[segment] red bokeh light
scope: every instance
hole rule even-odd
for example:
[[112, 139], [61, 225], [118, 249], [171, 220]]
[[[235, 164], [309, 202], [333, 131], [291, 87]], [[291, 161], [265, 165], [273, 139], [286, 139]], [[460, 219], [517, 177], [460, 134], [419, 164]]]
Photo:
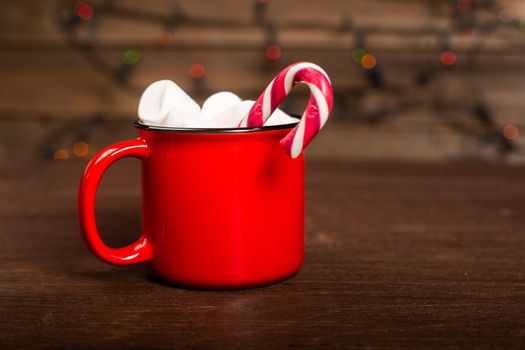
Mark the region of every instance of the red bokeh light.
[[276, 45], [272, 45], [268, 47], [267, 47], [265, 51], [265, 54], [268, 60], [270, 60], [274, 61], [280, 59], [282, 54], [282, 50], [280, 46]]
[[189, 69], [189, 73], [192, 78], [198, 79], [204, 77], [205, 73], [206, 75], [206, 70], [204, 65], [200, 63], [194, 63], [196, 64], [192, 64]]
[[75, 6], [74, 11], [75, 15], [79, 17], [83, 20], [90, 20], [94, 15], [94, 11], [93, 7], [89, 4], [85, 3], [79, 3]]
[[473, 9], [471, 8], [473, 7], [472, 0], [459, 0], [457, 3], [457, 7], [459, 11], [464, 12], [468, 12]]
[[450, 50], [446, 50], [441, 53], [440, 58], [441, 63], [446, 66], [452, 66], [456, 64], [457, 62], [457, 56], [455, 52]]

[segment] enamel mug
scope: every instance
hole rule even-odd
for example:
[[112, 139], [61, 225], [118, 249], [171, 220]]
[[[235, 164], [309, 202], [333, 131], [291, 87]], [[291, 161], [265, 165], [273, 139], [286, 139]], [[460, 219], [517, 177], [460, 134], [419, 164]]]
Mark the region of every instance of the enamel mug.
[[[145, 262], [151, 275], [171, 284], [196, 288], [221, 289], [253, 287], [283, 280], [295, 274], [302, 264], [304, 248], [304, 155], [291, 159], [278, 143], [296, 124], [246, 128], [224, 129], [193, 129], [154, 127], [136, 123], [139, 138], [114, 144], [102, 150], [88, 164], [80, 184], [78, 206], [80, 226], [84, 238], [93, 255], [110, 264], [123, 265]], [[135, 157], [142, 161], [142, 232], [136, 242], [121, 248], [110, 248], [102, 240], [98, 232], [95, 217], [95, 198], [101, 177], [111, 164], [123, 157]]]

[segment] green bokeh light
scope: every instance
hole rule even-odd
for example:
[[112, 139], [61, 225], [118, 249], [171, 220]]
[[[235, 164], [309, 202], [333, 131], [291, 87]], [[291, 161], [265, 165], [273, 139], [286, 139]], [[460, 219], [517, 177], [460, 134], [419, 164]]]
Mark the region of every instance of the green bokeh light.
[[138, 49], [128, 49], [124, 54], [122, 58], [122, 59], [124, 63], [129, 65], [133, 65], [139, 62], [141, 58], [142, 55], [140, 50]]
[[360, 63], [362, 58], [366, 53], [366, 50], [362, 48], [355, 48], [352, 52], [352, 60], [357, 63]]

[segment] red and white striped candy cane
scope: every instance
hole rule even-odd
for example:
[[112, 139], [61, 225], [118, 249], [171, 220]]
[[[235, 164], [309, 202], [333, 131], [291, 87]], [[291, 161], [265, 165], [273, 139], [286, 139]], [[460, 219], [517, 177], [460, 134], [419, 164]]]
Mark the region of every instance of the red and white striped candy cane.
[[298, 125], [287, 134], [280, 142], [280, 143], [291, 157], [295, 158], [299, 156], [303, 150], [316, 135], [326, 122], [332, 109], [333, 100], [333, 96], [331, 83], [325, 71], [315, 64], [306, 62], [299, 62], [291, 65], [286, 68], [277, 75], [258, 98], [248, 114], [240, 123], [240, 127], [261, 127], [289, 93], [296, 84], [303, 83], [309, 86], [311, 94], [307, 107]]

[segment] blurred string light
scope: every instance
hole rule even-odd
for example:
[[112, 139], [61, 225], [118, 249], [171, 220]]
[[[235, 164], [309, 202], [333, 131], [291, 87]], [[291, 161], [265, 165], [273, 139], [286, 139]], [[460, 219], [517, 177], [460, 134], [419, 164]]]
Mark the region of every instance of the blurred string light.
[[499, 11], [498, 16], [502, 23], [509, 23], [513, 21], [514, 17], [514, 15], [513, 11], [509, 8], [504, 8]]
[[481, 125], [487, 129], [492, 131], [496, 129], [496, 123], [492, 112], [485, 103], [477, 102], [474, 106], [474, 114], [476, 118], [477, 118]]
[[476, 24], [476, 17], [473, 10], [474, 4], [472, 0], [455, 0], [455, 9], [453, 17], [454, 23], [455, 28], [461, 33], [469, 33], [475, 28]]
[[[73, 144], [71, 154], [78, 158], [84, 158], [88, 156], [89, 152], [89, 146], [87, 142], [83, 141], [78, 141]], [[65, 160], [70, 159], [71, 155], [69, 151], [65, 149], [61, 148], [61, 149], [56, 150], [53, 154], [52, 158], [55, 160]]]
[[166, 47], [172, 43], [173, 39], [173, 33], [171, 30], [167, 29], [163, 29], [156, 39], [157, 44], [161, 47]]
[[172, 43], [173, 39], [174, 32], [176, 28], [179, 24], [184, 22], [187, 18], [187, 14], [185, 10], [182, 6], [178, 1], [173, 1], [170, 6], [170, 17], [165, 24], [164, 22], [163, 28], [160, 33], [156, 40], [157, 44], [161, 47], [165, 47]]
[[95, 15], [95, 11], [92, 5], [84, 2], [80, 2], [73, 5], [73, 9], [69, 11], [67, 18], [64, 19], [62, 23], [63, 23], [64, 27], [70, 30], [76, 27], [80, 22], [84, 21], [88, 21], [92, 19]]
[[511, 140], [516, 140], [519, 136], [519, 131], [517, 126], [513, 124], [508, 124], [503, 127], [503, 135], [506, 139]]
[[96, 42], [98, 39], [99, 26], [99, 22], [100, 22], [98, 17], [99, 16], [95, 17], [91, 20], [89, 22], [87, 30], [87, 37], [90, 42]]
[[367, 53], [361, 57], [360, 63], [363, 68], [369, 70], [374, 68], [377, 64], [377, 60], [375, 56], [371, 54]]
[[379, 64], [380, 63], [375, 60], [375, 55], [374, 58], [367, 58], [367, 61], [370, 67], [371, 68], [365, 68], [366, 76], [372, 88], [382, 88], [384, 85], [384, 81], [383, 74], [381, 68]]
[[456, 65], [457, 63], [457, 54], [452, 48], [451, 50], [450, 39], [450, 34], [448, 33], [442, 36], [442, 48], [439, 56], [439, 60], [443, 66], [448, 67], [452, 67]]
[[170, 7], [171, 21], [173, 25], [177, 24], [177, 23], [185, 21], [187, 19], [187, 15], [186, 11], [182, 5], [177, 1], [172, 1], [170, 5]]
[[490, 137], [489, 139], [495, 140], [498, 144], [501, 151], [506, 152], [513, 150], [515, 146], [513, 142], [518, 136], [518, 131], [516, 127], [512, 124], [507, 125], [501, 129], [497, 126], [497, 123], [492, 112], [485, 103], [477, 101], [474, 106], [474, 115], [478, 120], [485, 130], [489, 132]]
[[[164, 24], [164, 28], [156, 39], [157, 44], [162, 47], [166, 47], [172, 42], [173, 36], [173, 28], [180, 23], [189, 19], [184, 8], [180, 5], [178, 1], [172, 1], [170, 7], [170, 15]], [[267, 33], [267, 40], [264, 50], [264, 55], [268, 61], [277, 61], [281, 59], [283, 51], [282, 46], [277, 42], [275, 33], [277, 28], [273, 25], [266, 25]], [[494, 6], [493, 0], [453, 0], [452, 2], [457, 10], [463, 13], [468, 13], [472, 12], [476, 6], [480, 7]], [[374, 69], [377, 65], [377, 58], [373, 55], [357, 48], [352, 55], [353, 60], [360, 64], [362, 68], [369, 70]], [[82, 20], [88, 21], [94, 18], [95, 14], [95, 10], [91, 4], [87, 2], [79, 2], [74, 5], [73, 12], [76, 17]], [[140, 56], [132, 52], [127, 54], [123, 61], [125, 65], [118, 68], [116, 75], [121, 80], [125, 79], [131, 70], [129, 66], [135, 65], [140, 60]], [[266, 22], [266, 15], [268, 8], [269, 0], [254, 0], [254, 7], [255, 17], [259, 19], [259, 22]], [[442, 50], [438, 55], [443, 66], [452, 66], [456, 64], [457, 60], [456, 52], [449, 50]], [[344, 13], [341, 18], [340, 29], [345, 30], [355, 29], [353, 21], [349, 14]], [[107, 0], [97, 8], [102, 12], [111, 9], [110, 14], [117, 13], [120, 9], [113, 5], [114, 0]], [[513, 12], [508, 8], [504, 8], [499, 11], [498, 16], [502, 22], [508, 22], [513, 20]], [[525, 22], [516, 22], [518, 28], [525, 30]], [[138, 13], [133, 13], [134, 19], [141, 15]]]
[[254, 3], [254, 21], [259, 24], [262, 24], [266, 22], [266, 16], [268, 5], [269, 0], [255, 0]]
[[77, 157], [82, 158], [86, 157], [89, 153], [89, 146], [87, 142], [83, 141], [78, 141], [73, 144], [72, 153]]
[[[103, 15], [111, 16], [116, 15], [135, 20], [156, 21], [163, 25], [162, 30], [157, 38], [153, 38], [160, 47], [166, 47], [172, 42], [174, 29], [183, 22], [190, 19], [177, 1], [172, 1], [168, 16], [140, 12], [117, 5], [113, 6], [114, 0], [108, 0], [97, 3], [96, 9], [88, 2], [79, 2], [69, 9], [69, 17], [63, 21], [65, 29], [69, 30], [68, 36], [76, 41], [70, 40], [69, 44], [76, 45], [77, 49], [82, 50], [86, 48], [82, 40], [75, 38], [78, 34], [72, 30], [78, 23], [86, 22], [93, 32], [92, 37], [96, 37], [97, 26], [95, 22]], [[460, 33], [462, 29], [471, 29], [480, 28], [488, 23], [494, 22], [494, 18], [484, 22], [477, 22], [475, 17], [484, 18], [475, 15], [478, 9], [490, 9], [496, 21], [485, 34], [510, 23], [518, 30], [525, 31], [525, 21], [517, 21], [512, 10], [503, 6], [492, 12], [497, 7], [497, 2], [493, 0], [453, 0], [449, 2], [453, 7], [453, 24], [450, 32], [454, 34]], [[378, 59], [373, 53], [367, 51], [363, 38], [369, 32], [375, 33], [382, 28], [357, 27], [348, 14], [342, 14], [340, 23], [334, 25], [327, 23], [326, 30], [334, 30], [347, 31], [356, 34], [356, 42], [351, 53], [352, 60], [362, 68], [372, 88], [383, 86], [382, 68]], [[263, 52], [267, 62], [273, 64], [282, 59], [283, 49], [277, 38], [277, 27], [273, 24], [268, 22], [268, 0], [254, 0], [254, 19], [256, 24], [263, 24], [266, 31], [266, 39]], [[104, 74], [115, 72], [119, 81], [126, 84], [118, 84], [123, 88], [131, 85], [126, 79], [131, 71], [142, 60], [142, 52], [138, 49], [130, 49], [124, 52], [120, 65], [115, 69], [115, 65], [103, 61], [102, 56], [92, 57], [92, 64]], [[437, 49], [436, 54], [439, 58], [435, 67], [431, 67], [425, 77], [426, 81], [433, 78], [439, 70], [439, 63], [445, 67], [451, 67], [456, 65], [458, 60], [457, 52], [450, 48], [448, 44]], [[190, 66], [190, 75], [197, 86], [202, 87], [206, 70], [202, 63], [196, 63]], [[235, 29], [243, 25], [236, 21], [208, 19], [197, 19], [196, 23], [215, 26], [226, 26], [233, 25]], [[308, 29], [309, 24], [291, 21], [292, 27]], [[439, 37], [443, 33], [442, 29], [435, 27], [431, 34]], [[324, 28], [324, 24], [318, 23], [311, 28]], [[278, 22], [285, 28], [288, 24], [283, 22]], [[92, 47], [91, 51], [96, 52], [96, 48]]]
[[142, 53], [140, 49], [135, 48], [131, 48], [123, 52], [121, 65], [119, 67], [116, 72], [116, 76], [119, 81], [123, 81], [127, 80], [127, 79], [135, 65], [136, 65], [141, 61], [142, 57]]
[[367, 51], [365, 44], [365, 39], [364, 35], [360, 30], [356, 30], [354, 34], [354, 48], [351, 53], [351, 57], [354, 62], [358, 64], [364, 69], [366, 77], [369, 83], [372, 88], [379, 88], [383, 87], [384, 81], [382, 72], [378, 64], [378, 61], [375, 55]]
[[438, 71], [434, 68], [430, 67], [422, 70], [416, 77], [416, 82], [417, 86], [424, 86], [428, 84]]
[[191, 78], [195, 79], [199, 79], [204, 78], [204, 77], [206, 74], [206, 70], [205, 66], [201, 63], [193, 63], [189, 68], [189, 74]]
[[366, 53], [366, 51], [365, 49], [360, 47], [356, 47], [356, 48], [352, 50], [351, 57], [352, 55], [352, 60], [357, 63], [360, 64], [363, 57]]
[[70, 158], [70, 155], [68, 151], [64, 149], [57, 149], [53, 154], [53, 159], [56, 160], [66, 160]]
[[281, 58], [282, 54], [282, 49], [278, 42], [276, 26], [270, 23], [265, 26], [265, 56], [268, 61], [277, 61]]
[[352, 29], [353, 27], [353, 20], [350, 14], [346, 13], [343, 13], [341, 19], [340, 26], [340, 30], [343, 31], [348, 31]]
[[275, 44], [273, 45], [271, 45], [266, 48], [265, 53], [266, 58], [271, 61], [276, 61], [280, 59], [282, 54], [282, 50], [280, 46]]
[[457, 55], [454, 51], [450, 50], [446, 50], [441, 52], [440, 57], [440, 61], [444, 66], [451, 67], [457, 64]]
[[472, 10], [473, 6], [472, 0], [457, 0], [456, 6], [458, 10], [464, 13], [469, 12]]
[[125, 51], [122, 57], [122, 62], [125, 64], [130, 65], [134, 65], [141, 61], [142, 55], [142, 54], [140, 50], [135, 48], [132, 48]]
[[74, 14], [84, 21], [88, 21], [92, 19], [95, 13], [95, 11], [92, 5], [88, 3], [82, 2], [78, 3], [74, 6]]
[[188, 71], [193, 83], [192, 90], [191, 94], [203, 94], [206, 89], [206, 68], [204, 64], [200, 63], [194, 63], [190, 66]]
[[351, 53], [352, 60], [366, 70], [370, 70], [377, 66], [377, 58], [372, 54], [366, 50], [364, 41], [364, 34], [360, 31], [356, 31], [354, 38], [355, 42], [355, 46]]

